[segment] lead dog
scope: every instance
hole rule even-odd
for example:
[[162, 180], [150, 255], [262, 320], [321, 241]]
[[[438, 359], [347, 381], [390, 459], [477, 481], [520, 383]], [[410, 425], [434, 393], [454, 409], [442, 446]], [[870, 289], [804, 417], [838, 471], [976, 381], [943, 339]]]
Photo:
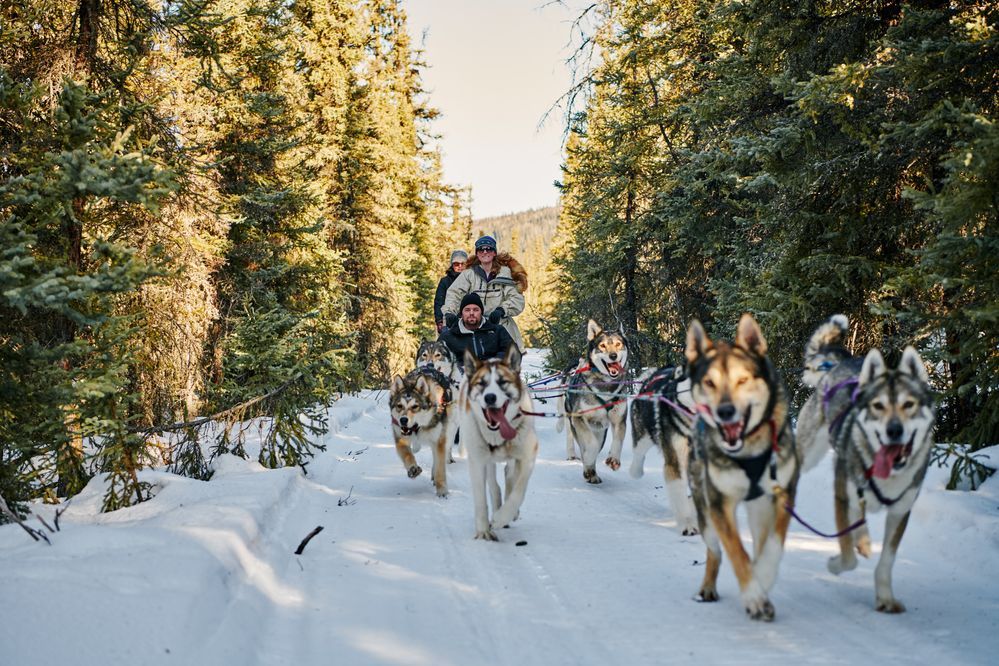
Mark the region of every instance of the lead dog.
[[[740, 587], [742, 603], [752, 619], [772, 620], [776, 612], [767, 595], [776, 579], [790, 517], [784, 504], [793, 505], [799, 473], [799, 461], [787, 415], [788, 403], [786, 392], [767, 356], [767, 342], [752, 315], [744, 314], [738, 324], [735, 344], [711, 341], [697, 319], [688, 326], [686, 353], [698, 418], [693, 429], [689, 474], [699, 527], [708, 550], [704, 578], [698, 595], [701, 601], [716, 601], [722, 546], [730, 559]], [[750, 558], [741, 542], [736, 517], [737, 506], [745, 502], [755, 557]]]
[[568, 420], [567, 443], [567, 459], [574, 459], [578, 443], [583, 465], [583, 477], [588, 483], [597, 484], [602, 482], [595, 469], [596, 461], [605, 441], [608, 430], [612, 431], [612, 442], [606, 465], [616, 471], [620, 466], [621, 452], [626, 431], [627, 404], [617, 401], [629, 391], [625, 381], [629, 352], [627, 338], [620, 332], [604, 331], [598, 323], [590, 318], [587, 328], [588, 347], [584, 365], [573, 370], [566, 380], [568, 385], [565, 397], [559, 399], [560, 412], [567, 414], [564, 419], [560, 418], [556, 425], [558, 432], [564, 428], [564, 420]]
[[449, 428], [450, 412], [445, 377], [432, 368], [417, 368], [404, 377], [395, 374], [390, 388], [389, 403], [396, 450], [411, 479], [423, 473], [414, 456], [425, 443], [432, 447], [433, 459], [432, 479], [438, 496], [447, 497], [446, 466], [449, 455]]
[[862, 359], [852, 356], [842, 345], [848, 330], [848, 319], [837, 314], [817, 329], [806, 346], [803, 382], [816, 388], [799, 414], [797, 438], [807, 461], [806, 469], [818, 463], [831, 445], [835, 452], [834, 495], [840, 554], [829, 559], [828, 568], [835, 575], [857, 567], [856, 553], [868, 558], [872, 549], [866, 524], [849, 531], [849, 527], [865, 517], [865, 510], [886, 510], [885, 539], [875, 573], [876, 610], [889, 613], [904, 613], [905, 607], [892, 591], [892, 567], [913, 506], [924, 479], [933, 442], [934, 409], [928, 374], [918, 352], [907, 346], [896, 369], [888, 368], [879, 350], [873, 349]]
[[691, 416], [696, 409], [691, 396], [691, 382], [684, 368], [659, 368], [642, 377], [643, 382], [639, 393], [647, 395], [647, 399], [635, 399], [631, 406], [631, 421], [633, 448], [630, 473], [633, 478], [641, 478], [644, 474], [644, 463], [648, 450], [657, 445], [664, 457], [663, 473], [670, 506], [682, 535], [697, 535], [696, 511], [688, 493], [688, 467], [692, 421]]
[[[524, 413], [531, 410], [532, 402], [526, 386], [520, 377], [521, 353], [514, 343], [503, 359], [480, 361], [467, 351], [464, 356], [466, 380], [459, 391], [458, 414], [462, 440], [467, 452], [469, 472], [474, 504], [475, 538], [498, 541], [495, 532], [517, 518], [535, 462], [539, 447], [532, 416]], [[505, 463], [505, 496], [501, 495], [496, 476], [496, 463]], [[490, 490], [493, 512], [490, 521], [486, 493], [487, 483]]]

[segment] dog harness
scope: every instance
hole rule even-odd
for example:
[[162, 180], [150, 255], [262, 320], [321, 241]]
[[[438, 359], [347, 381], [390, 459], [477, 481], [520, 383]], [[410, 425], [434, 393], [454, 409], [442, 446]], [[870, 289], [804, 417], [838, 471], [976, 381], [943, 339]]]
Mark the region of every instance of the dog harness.
[[836, 393], [842, 389], [852, 386], [854, 387], [850, 397], [850, 402], [830, 423], [828, 430], [831, 436], [836, 437], [843, 422], [846, 415], [855, 404], [860, 391], [858, 376], [852, 376], [826, 388], [823, 392], [822, 400], [823, 412], [828, 415], [830, 404]]
[[440, 384], [444, 390], [442, 397], [442, 401], [438, 406], [438, 412], [442, 411], [452, 402], [452, 391], [451, 393], [452, 382], [448, 377], [431, 365], [427, 364], [416, 368], [410, 375], [420, 375], [429, 377]]

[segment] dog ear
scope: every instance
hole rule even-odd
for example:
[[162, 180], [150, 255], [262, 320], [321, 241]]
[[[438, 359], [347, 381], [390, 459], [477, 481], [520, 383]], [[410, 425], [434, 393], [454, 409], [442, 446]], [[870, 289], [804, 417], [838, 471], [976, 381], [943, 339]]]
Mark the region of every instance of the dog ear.
[[713, 348], [713, 344], [707, 335], [701, 323], [696, 318], [690, 322], [687, 332], [686, 350], [685, 354], [688, 362], [692, 363], [707, 352], [709, 349]]
[[603, 329], [596, 321], [591, 318], [588, 322], [587, 327], [587, 340], [592, 341], [595, 337], [601, 333]]
[[520, 372], [522, 357], [521, 351], [516, 343], [510, 345], [505, 356], [504, 361], [511, 369], [518, 373]]
[[470, 350], [466, 348], [464, 356], [465, 375], [470, 378], [481, 364], [481, 363]]
[[918, 352], [910, 345], [904, 349], [898, 370], [902, 373], [907, 374], [911, 376], [924, 384], [929, 384], [929, 376], [925, 366]]
[[396, 373], [393, 377], [390, 387], [391, 393], [396, 393], [400, 392], [403, 388], [403, 380], [401, 376]]
[[737, 345], [759, 356], [765, 356], [767, 349], [767, 343], [758, 324], [752, 314], [748, 313], [744, 313], [740, 319], [737, 329], [736, 345]]
[[430, 386], [425, 375], [422, 374], [418, 376], [414, 386], [416, 390], [421, 393], [430, 393]]
[[860, 372], [859, 383], [861, 387], [870, 383], [883, 375], [886, 371], [885, 361], [879, 349], [872, 349], [865, 358]]

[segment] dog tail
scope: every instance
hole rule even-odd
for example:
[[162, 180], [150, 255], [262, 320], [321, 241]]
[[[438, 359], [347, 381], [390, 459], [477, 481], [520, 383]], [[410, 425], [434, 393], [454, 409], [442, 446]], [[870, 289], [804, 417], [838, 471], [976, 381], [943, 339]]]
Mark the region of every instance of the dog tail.
[[843, 358], [849, 356], [843, 345], [849, 329], [849, 323], [847, 317], [841, 314], [836, 314], [817, 328], [806, 345], [804, 355], [804, 367], [802, 377], [803, 382], [807, 385], [813, 387], [817, 386], [823, 376]]

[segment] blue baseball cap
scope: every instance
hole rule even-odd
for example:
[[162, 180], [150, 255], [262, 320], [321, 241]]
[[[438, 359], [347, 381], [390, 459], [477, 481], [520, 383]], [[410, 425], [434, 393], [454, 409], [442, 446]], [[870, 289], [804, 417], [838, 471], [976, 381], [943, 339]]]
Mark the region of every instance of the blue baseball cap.
[[496, 240], [492, 236], [486, 235], [482, 235], [475, 243], [475, 250], [486, 249], [491, 249], [495, 251], [497, 247]]

